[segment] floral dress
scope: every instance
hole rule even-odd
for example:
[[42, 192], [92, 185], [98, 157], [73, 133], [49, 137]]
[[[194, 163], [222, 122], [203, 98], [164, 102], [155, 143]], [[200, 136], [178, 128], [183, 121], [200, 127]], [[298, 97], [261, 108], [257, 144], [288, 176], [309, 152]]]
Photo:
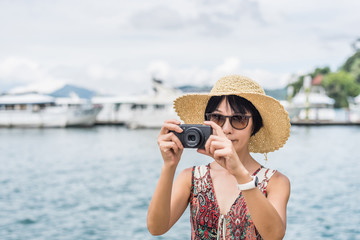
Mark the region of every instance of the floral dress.
[[[218, 206], [210, 173], [210, 164], [208, 165], [194, 166], [192, 172], [192, 184], [190, 198], [190, 207], [191, 217], [192, 235], [191, 239], [195, 240], [212, 239], [262, 239], [255, 226], [252, 220], [244, 198], [241, 192], [226, 215], [221, 214]], [[258, 176], [259, 180], [258, 187], [266, 197], [266, 188], [269, 180], [276, 171], [261, 167], [254, 172], [253, 176]]]

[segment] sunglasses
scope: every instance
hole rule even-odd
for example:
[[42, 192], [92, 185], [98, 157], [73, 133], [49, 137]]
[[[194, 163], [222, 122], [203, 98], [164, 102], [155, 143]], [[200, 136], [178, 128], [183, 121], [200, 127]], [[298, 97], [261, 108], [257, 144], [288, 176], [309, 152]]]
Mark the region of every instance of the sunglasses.
[[207, 113], [205, 114], [207, 122], [208, 121], [211, 121], [215, 123], [221, 127], [225, 124], [226, 118], [229, 118], [230, 123], [233, 128], [238, 130], [242, 130], [244, 129], [248, 126], [249, 120], [252, 116], [240, 114], [236, 114], [229, 116], [222, 115], [217, 113]]

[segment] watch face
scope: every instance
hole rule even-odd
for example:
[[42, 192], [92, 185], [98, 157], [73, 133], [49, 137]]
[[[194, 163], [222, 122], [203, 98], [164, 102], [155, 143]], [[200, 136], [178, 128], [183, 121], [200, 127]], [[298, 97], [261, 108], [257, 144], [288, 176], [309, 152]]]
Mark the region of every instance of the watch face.
[[255, 187], [259, 186], [258, 185], [258, 178], [259, 177], [255, 176]]

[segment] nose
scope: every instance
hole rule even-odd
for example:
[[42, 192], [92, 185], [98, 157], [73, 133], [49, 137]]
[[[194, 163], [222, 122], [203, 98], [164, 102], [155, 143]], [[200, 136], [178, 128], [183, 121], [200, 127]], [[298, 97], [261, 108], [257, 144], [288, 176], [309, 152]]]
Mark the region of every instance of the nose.
[[230, 133], [231, 133], [233, 129], [230, 122], [230, 118], [227, 117], [225, 120], [225, 122], [223, 126], [222, 127], [223, 131], [225, 134]]

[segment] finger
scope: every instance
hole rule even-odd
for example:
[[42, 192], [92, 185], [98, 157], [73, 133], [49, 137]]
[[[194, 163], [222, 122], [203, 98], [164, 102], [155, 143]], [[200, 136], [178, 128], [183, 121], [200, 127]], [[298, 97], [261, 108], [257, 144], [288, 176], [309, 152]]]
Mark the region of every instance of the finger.
[[178, 145], [177, 147], [176, 143], [174, 143], [171, 149], [171, 151], [172, 149], [174, 153], [177, 154], [179, 150]]
[[223, 141], [219, 141], [213, 140], [211, 143], [210, 148], [210, 152], [213, 156], [215, 154], [213, 153], [217, 150], [223, 149], [227, 146], [226, 145]]
[[218, 136], [212, 135], [211, 135], [205, 144], [205, 150], [210, 154], [212, 154], [212, 151], [210, 151], [210, 146], [211, 148], [212, 141], [218, 141], [220, 140]]
[[212, 135], [208, 138], [212, 140], [210, 141], [223, 141], [227, 139], [228, 138], [219, 137], [221, 136]]
[[159, 147], [160, 147], [160, 150], [165, 153], [166, 153], [171, 150], [172, 150], [176, 153], [178, 151], [178, 147], [177, 147], [176, 143], [172, 142], [162, 142]]
[[182, 123], [178, 120], [174, 119], [168, 119], [170, 120], [165, 120], [163, 124], [163, 126], [165, 125], [172, 124], [179, 125]]
[[175, 120], [168, 120], [166, 121], [165, 121], [161, 129], [160, 134], [161, 135], [166, 134], [170, 131], [174, 131], [180, 133], [184, 130], [183, 129], [179, 127], [180, 123], [179, 121]]
[[179, 127], [179, 125], [172, 123], [164, 123], [162, 128], [161, 130], [161, 134], [166, 134], [170, 131], [174, 131], [180, 133], [184, 130], [183, 129]]
[[208, 125], [212, 127], [213, 131], [213, 134], [218, 136], [225, 137], [226, 137], [226, 136], [223, 131], [221, 127], [215, 123], [211, 121], [206, 121], [205, 120], [204, 125]]
[[164, 123], [170, 123], [177, 124], [178, 125], [182, 123], [178, 120], [176, 119], [167, 119], [169, 120], [165, 120]]
[[179, 139], [174, 133], [170, 132], [171, 133], [168, 133], [164, 135], [160, 135], [158, 138], [158, 145], [161, 145], [162, 142], [174, 142], [177, 146], [179, 149], [183, 149], [184, 148], [180, 140]]
[[163, 135], [159, 135], [158, 138], [160, 141], [172, 141], [173, 139], [176, 140], [176, 138], [177, 138], [173, 132], [168, 132], [170, 133], [167, 133]]
[[219, 159], [219, 160], [223, 159], [225, 162], [225, 160], [229, 155], [229, 151], [226, 149], [217, 149], [219, 150], [215, 150], [213, 155], [214, 157], [214, 159]]
[[201, 154], [203, 154], [207, 156], [212, 157], [212, 155], [208, 154], [205, 149], [197, 149], [197, 152]]
[[170, 137], [172, 142], [175, 142], [178, 148], [180, 149], [184, 149], [183, 145], [180, 140], [175, 134], [171, 132], [170, 134], [169, 132]]
[[157, 139], [157, 142], [159, 146], [161, 146], [159, 145], [163, 142], [167, 142], [171, 141], [171, 133], [168, 133], [164, 135], [160, 134]]
[[206, 143], [205, 142], [205, 146], [206, 148], [206, 145], [210, 146], [212, 141], [217, 140], [219, 140], [219, 137], [215, 135], [210, 135]]
[[208, 139], [205, 144], [205, 150], [208, 156], [209, 154], [210, 156], [212, 155], [210, 151], [210, 149], [211, 143], [214, 138], [214, 137], [212, 134]]

